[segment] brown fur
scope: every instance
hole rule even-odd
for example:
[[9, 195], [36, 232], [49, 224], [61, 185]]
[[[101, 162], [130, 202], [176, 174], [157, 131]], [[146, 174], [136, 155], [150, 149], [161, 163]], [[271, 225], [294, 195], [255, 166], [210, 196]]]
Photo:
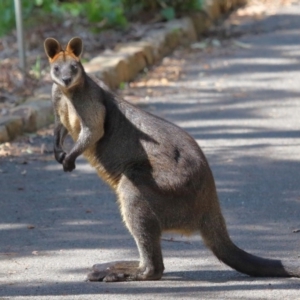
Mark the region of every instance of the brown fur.
[[[45, 40], [45, 50], [50, 62], [53, 83], [52, 97], [55, 115], [54, 152], [56, 160], [63, 165], [64, 171], [71, 171], [75, 169], [75, 160], [80, 154], [84, 155], [102, 179], [108, 183], [117, 194], [121, 214], [125, 224], [135, 240], [140, 254], [140, 264], [129, 262], [120, 262], [100, 270], [96, 268], [89, 276], [90, 280], [118, 281], [131, 280], [155, 280], [161, 278], [164, 268], [160, 244], [161, 232], [172, 231], [188, 234], [200, 232], [206, 244], [220, 260], [239, 271], [254, 276], [300, 277], [300, 270], [298, 260], [291, 263], [265, 259], [252, 255], [240, 249], [231, 241], [221, 212], [213, 176], [205, 156], [194, 139], [177, 126], [137, 108], [110, 92], [102, 82], [92, 80], [85, 72], [80, 62], [82, 43], [79, 38], [72, 38], [65, 51], [55, 39]], [[63, 149], [64, 137], [68, 132], [76, 143], [68, 154]]]

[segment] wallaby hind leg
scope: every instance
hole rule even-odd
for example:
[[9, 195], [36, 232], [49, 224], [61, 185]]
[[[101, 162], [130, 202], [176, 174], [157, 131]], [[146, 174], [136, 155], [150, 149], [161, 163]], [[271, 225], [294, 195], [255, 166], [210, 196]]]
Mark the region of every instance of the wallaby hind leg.
[[130, 232], [133, 236], [136, 242], [140, 256], [140, 263], [125, 261], [100, 265], [95, 265], [92, 273], [88, 275], [88, 279], [92, 281], [104, 281], [108, 282], [121, 281], [157, 280], [161, 278], [164, 270], [160, 241], [161, 233], [161, 229], [160, 224], [156, 216], [151, 209], [148, 202], [132, 184], [128, 179], [124, 179], [118, 189], [121, 213], [125, 223]]

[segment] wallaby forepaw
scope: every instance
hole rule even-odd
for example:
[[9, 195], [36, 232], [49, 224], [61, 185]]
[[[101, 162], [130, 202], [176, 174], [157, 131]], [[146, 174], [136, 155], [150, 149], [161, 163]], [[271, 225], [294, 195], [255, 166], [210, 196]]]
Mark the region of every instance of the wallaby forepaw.
[[60, 153], [58, 160], [59, 163], [62, 164], [66, 156], [66, 154], [67, 153], [64, 152]]
[[67, 159], [69, 158], [67, 157], [63, 160], [62, 165], [63, 163], [63, 170], [66, 172], [70, 172], [72, 171], [76, 168], [75, 161]]
[[62, 151], [55, 151], [54, 149], [54, 154], [55, 158], [58, 163], [62, 164], [66, 156], [66, 152]]

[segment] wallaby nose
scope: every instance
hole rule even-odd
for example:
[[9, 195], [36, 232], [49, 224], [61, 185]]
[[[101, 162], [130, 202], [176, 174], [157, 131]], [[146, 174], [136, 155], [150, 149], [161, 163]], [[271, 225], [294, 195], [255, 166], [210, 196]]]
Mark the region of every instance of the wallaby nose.
[[67, 76], [69, 77], [66, 76], [61, 78], [63, 79], [62, 80], [67, 87], [71, 82], [71, 77]]

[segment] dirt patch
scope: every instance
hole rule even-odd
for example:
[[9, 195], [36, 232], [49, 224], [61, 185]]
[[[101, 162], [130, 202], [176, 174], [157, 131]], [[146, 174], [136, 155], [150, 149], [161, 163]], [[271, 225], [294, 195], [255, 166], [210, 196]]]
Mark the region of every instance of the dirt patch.
[[13, 142], [8, 142], [0, 144], [0, 158], [6, 157], [11, 159], [15, 158], [15, 159], [19, 158], [21, 163], [25, 164], [29, 158], [32, 159], [40, 155], [49, 154], [53, 153], [52, 139], [53, 141], [53, 125], [52, 125], [40, 130], [33, 134], [25, 134], [16, 138]]

